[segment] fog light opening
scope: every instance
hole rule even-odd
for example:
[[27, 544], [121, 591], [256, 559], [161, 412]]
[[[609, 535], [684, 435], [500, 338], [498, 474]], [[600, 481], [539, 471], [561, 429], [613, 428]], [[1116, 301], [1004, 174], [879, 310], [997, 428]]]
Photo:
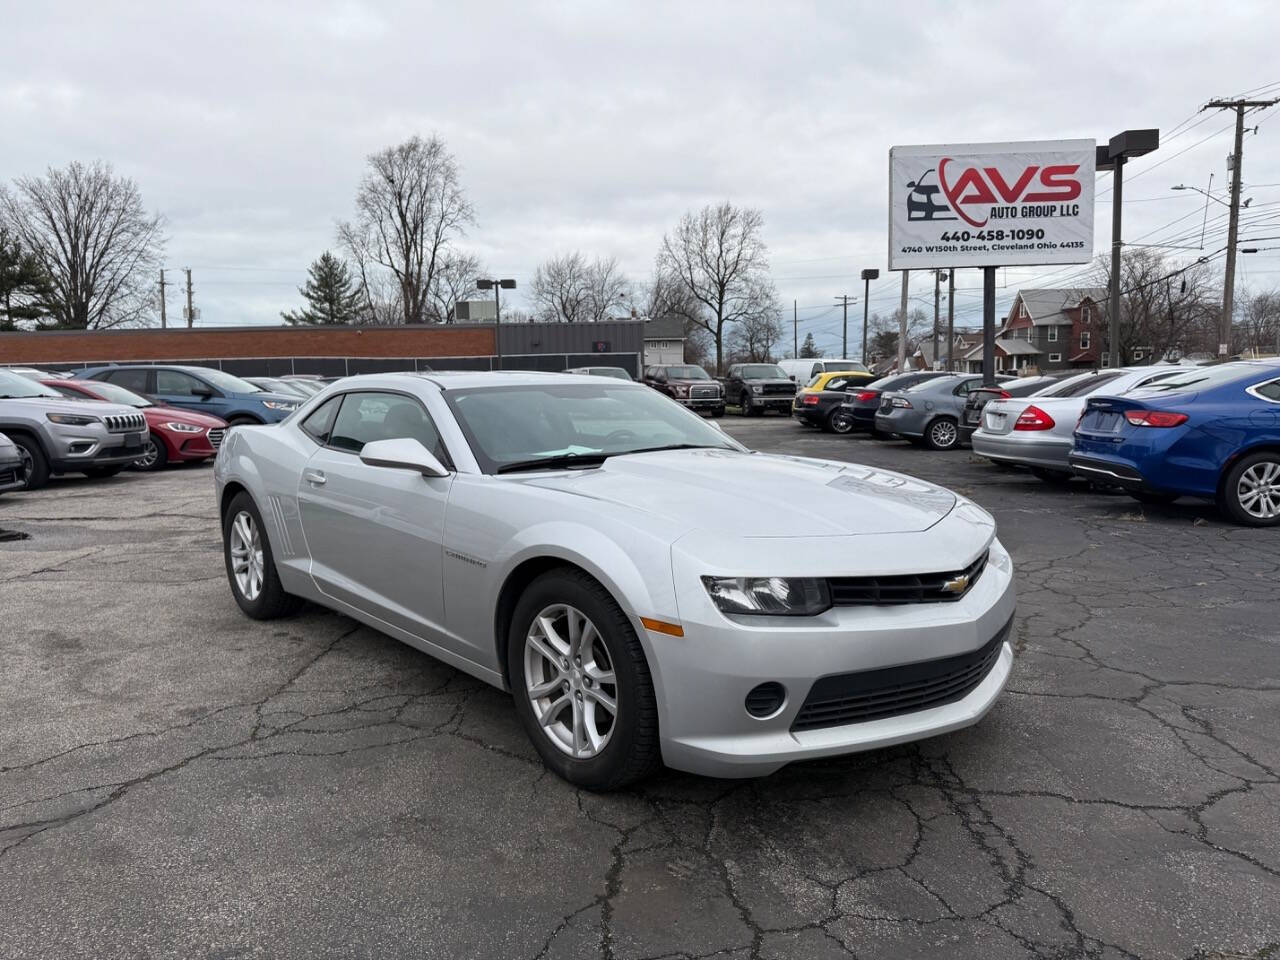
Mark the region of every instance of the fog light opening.
[[771, 681], [759, 684], [747, 694], [744, 705], [748, 714], [757, 719], [768, 719], [778, 714], [785, 707], [786, 697], [786, 690], [780, 683]]

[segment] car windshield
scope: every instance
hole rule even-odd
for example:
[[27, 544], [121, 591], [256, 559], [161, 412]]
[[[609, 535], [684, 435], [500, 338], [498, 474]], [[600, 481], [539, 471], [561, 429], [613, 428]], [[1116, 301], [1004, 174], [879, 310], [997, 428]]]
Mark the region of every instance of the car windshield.
[[1249, 379], [1251, 374], [1256, 374], [1260, 377], [1273, 374], [1280, 368], [1255, 365], [1220, 364], [1213, 366], [1199, 367], [1176, 373], [1155, 383], [1140, 388], [1150, 391], [1172, 392], [1193, 389], [1198, 391], [1215, 387], [1241, 379]]
[[746, 380], [757, 379], [787, 379], [787, 376], [777, 364], [745, 364], [740, 367], [741, 377]]
[[[95, 381], [87, 388], [96, 396], [107, 401], [138, 408], [144, 408], [156, 405], [151, 400], [133, 391], [109, 382], [101, 381]], [[77, 394], [83, 398], [85, 394]]]
[[591, 373], [597, 376], [601, 376], [628, 381], [632, 379], [627, 371], [621, 368], [613, 367], [600, 367], [596, 368], [591, 368]]
[[42, 397], [61, 398], [58, 392], [36, 381], [24, 376], [0, 370], [0, 398], [29, 398]]
[[579, 456], [585, 464], [600, 462], [599, 458], [656, 449], [697, 447], [739, 449], [723, 432], [658, 392], [600, 377], [594, 384], [562, 383], [482, 387], [444, 391], [444, 396], [485, 473], [502, 472], [504, 467], [535, 465], [539, 461], [557, 461], [549, 466], [565, 467], [567, 461]]
[[263, 392], [259, 387], [240, 378], [216, 369], [206, 368], [199, 368], [198, 375], [222, 391], [234, 393], [252, 393]]
[[699, 366], [691, 365], [673, 366], [665, 368], [666, 375], [670, 379], [690, 379], [705, 380], [710, 378], [704, 369]]

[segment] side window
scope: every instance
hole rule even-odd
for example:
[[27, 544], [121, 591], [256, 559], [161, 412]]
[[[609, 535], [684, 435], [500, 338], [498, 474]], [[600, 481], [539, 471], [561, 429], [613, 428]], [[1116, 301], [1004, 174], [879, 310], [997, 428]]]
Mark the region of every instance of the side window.
[[183, 372], [168, 370], [159, 370], [155, 372], [156, 380], [156, 393], [163, 395], [193, 396], [208, 389], [195, 378]]
[[332, 397], [308, 416], [300, 425], [301, 429], [314, 440], [322, 445], [326, 443], [341, 401], [342, 395]]
[[140, 393], [148, 392], [147, 385], [148, 373], [147, 369], [127, 368], [121, 368], [107, 372], [104, 378], [109, 382]]
[[1275, 402], [1280, 402], [1280, 380], [1274, 380], [1267, 383], [1260, 384], [1253, 388], [1253, 392], [1265, 399]]
[[811, 365], [810, 379], [823, 371], [823, 366], [821, 362], [816, 362]]
[[418, 401], [404, 395], [389, 393], [364, 392], [346, 394], [329, 435], [328, 446], [348, 452], [358, 454], [365, 444], [378, 440], [410, 438], [416, 439], [444, 463], [449, 464], [447, 454], [431, 419]]
[[959, 396], [966, 396], [975, 386], [979, 385], [980, 381], [975, 379], [961, 380], [954, 389], [953, 394]]
[[845, 390], [849, 383], [848, 378], [836, 377], [828, 381], [824, 389], [838, 391]]

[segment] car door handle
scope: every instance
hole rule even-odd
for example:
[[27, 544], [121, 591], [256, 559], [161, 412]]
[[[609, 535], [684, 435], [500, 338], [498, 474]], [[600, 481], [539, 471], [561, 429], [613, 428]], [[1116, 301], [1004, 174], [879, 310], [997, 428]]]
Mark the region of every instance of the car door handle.
[[317, 485], [323, 485], [326, 481], [326, 477], [322, 471], [314, 470], [304, 470], [303, 477], [307, 482]]

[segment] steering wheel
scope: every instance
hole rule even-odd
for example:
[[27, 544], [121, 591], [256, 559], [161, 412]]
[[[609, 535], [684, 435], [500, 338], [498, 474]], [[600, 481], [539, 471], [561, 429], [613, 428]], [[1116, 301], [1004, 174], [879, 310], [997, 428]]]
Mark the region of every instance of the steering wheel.
[[627, 429], [618, 429], [608, 434], [603, 442], [607, 445], [616, 442], [620, 443], [637, 440], [637, 436], [634, 431]]

